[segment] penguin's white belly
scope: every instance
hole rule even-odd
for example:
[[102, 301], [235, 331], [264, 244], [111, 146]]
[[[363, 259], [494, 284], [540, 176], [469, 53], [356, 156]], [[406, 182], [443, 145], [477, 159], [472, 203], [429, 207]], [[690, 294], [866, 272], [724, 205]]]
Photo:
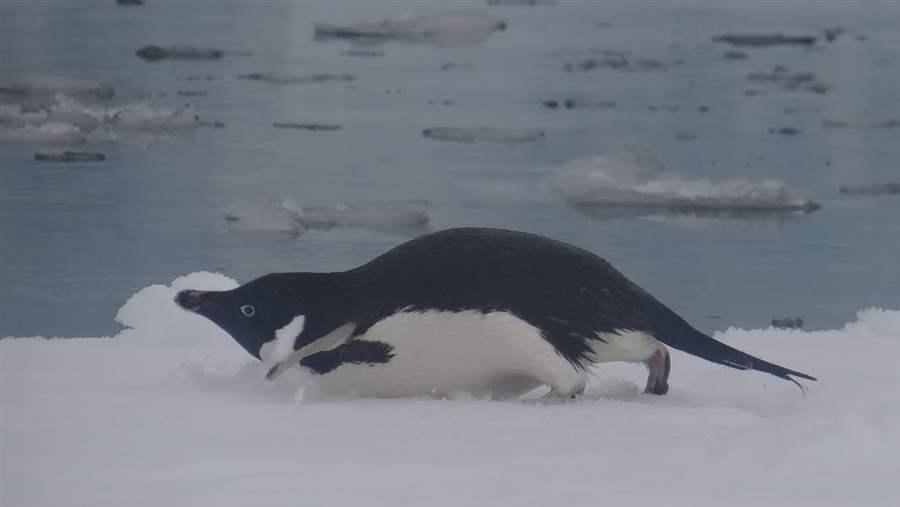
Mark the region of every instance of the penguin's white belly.
[[415, 311], [396, 313], [377, 323], [356, 339], [383, 342], [393, 347], [391, 360], [382, 364], [342, 364], [335, 369], [318, 377], [318, 387], [326, 394], [353, 395], [369, 397], [397, 397], [442, 396], [463, 392], [481, 396], [506, 397], [522, 394], [542, 385], [548, 385], [559, 393], [570, 394], [584, 389], [584, 375], [557, 352], [541, 335], [538, 329], [508, 312], [491, 312], [465, 311], [461, 312]]

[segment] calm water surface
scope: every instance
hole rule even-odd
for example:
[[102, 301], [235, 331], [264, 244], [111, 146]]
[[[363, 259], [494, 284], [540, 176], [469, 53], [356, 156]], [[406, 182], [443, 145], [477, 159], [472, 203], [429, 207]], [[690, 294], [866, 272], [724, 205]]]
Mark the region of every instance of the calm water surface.
[[[852, 319], [856, 310], [870, 306], [899, 308], [900, 197], [843, 197], [839, 185], [900, 180], [900, 129], [825, 129], [822, 119], [878, 121], [900, 118], [900, 7], [894, 2], [702, 2], [562, 1], [552, 6], [492, 8], [482, 2], [388, 1], [293, 2], [148, 0], [143, 7], [123, 8], [111, 0], [41, 1], [0, 0], [0, 78], [38, 73], [97, 79], [115, 85], [118, 103], [146, 102], [158, 107], [190, 103], [202, 117], [226, 123], [225, 129], [203, 129], [146, 142], [100, 143], [88, 147], [105, 152], [109, 160], [95, 164], [40, 164], [33, 161], [34, 145], [0, 144], [0, 336], [95, 336], [115, 333], [114, 312], [138, 289], [198, 270], [217, 270], [243, 281], [271, 271], [338, 270], [355, 266], [410, 237], [404, 234], [352, 229], [310, 231], [295, 240], [234, 235], [225, 227], [224, 210], [235, 204], [290, 198], [304, 205], [423, 199], [430, 201], [431, 229], [478, 224], [525, 230], [568, 241], [598, 253], [703, 330], [766, 326], [774, 316], [802, 316], [810, 328], [832, 327]], [[687, 177], [780, 179], [824, 204], [819, 212], [790, 219], [597, 219], [566, 206], [543, 182], [554, 169], [571, 160], [628, 149], [650, 149], [667, 170]], [[347, 57], [347, 42], [314, 42], [313, 22], [346, 23], [449, 9], [479, 10], [507, 22], [509, 28], [472, 47], [444, 47], [391, 43], [378, 47], [384, 57]], [[710, 37], [728, 31], [815, 33], [838, 25], [848, 30], [837, 41], [810, 49], [788, 47], [748, 50], [749, 59], [732, 61]], [[422, 137], [421, 130], [434, 126], [483, 126], [544, 129], [546, 140], [516, 145], [443, 143]], [[635, 56], [684, 63], [661, 72], [563, 72], [563, 64], [590, 49], [627, 51]], [[747, 82], [748, 72], [769, 71], [777, 65], [816, 74], [831, 87], [827, 94], [784, 91]], [[240, 51], [218, 61], [145, 63], [133, 53], [147, 44], [186, 44]], [[355, 82], [276, 86], [235, 79], [249, 72], [354, 73]], [[616, 101], [612, 109], [547, 109], [540, 101], [567, 98]], [[336, 123], [344, 127], [335, 133], [276, 130], [270, 124], [282, 121]], [[789, 126], [801, 130], [794, 136], [771, 134], [768, 129]], [[178, 90], [203, 90], [206, 96], [185, 98]], [[189, 75], [212, 75], [214, 81], [184, 81]], [[470, 65], [440, 70], [448, 62]], [[749, 88], [767, 93], [747, 97]]]

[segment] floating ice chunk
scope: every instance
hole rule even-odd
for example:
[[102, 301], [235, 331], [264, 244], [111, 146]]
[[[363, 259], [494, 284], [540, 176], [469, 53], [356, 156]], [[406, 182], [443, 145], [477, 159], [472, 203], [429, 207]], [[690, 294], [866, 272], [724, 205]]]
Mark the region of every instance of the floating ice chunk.
[[835, 129], [857, 129], [880, 130], [890, 130], [900, 128], [900, 120], [894, 119], [870, 121], [864, 120], [844, 120], [824, 119], [821, 123], [824, 128]]
[[221, 59], [225, 54], [224, 50], [212, 48], [203, 48], [191, 46], [171, 46], [165, 47], [150, 45], [138, 49], [134, 54], [148, 62], [155, 62], [168, 59], [179, 60], [214, 60]]
[[334, 227], [355, 227], [375, 229], [396, 229], [424, 227], [429, 223], [430, 219], [428, 212], [429, 203], [425, 201], [408, 201], [380, 202], [358, 205], [337, 204], [329, 207], [298, 207], [290, 201], [286, 201], [283, 205], [288, 209], [292, 209], [296, 218], [308, 228], [323, 229], [330, 229]]
[[376, 44], [394, 40], [410, 43], [427, 43], [439, 46], [462, 46], [479, 44], [488, 38], [493, 32], [506, 30], [506, 23], [495, 19], [483, 13], [474, 11], [456, 11], [417, 16], [410, 15], [395, 19], [387, 19], [376, 22], [363, 22], [347, 26], [324, 24], [315, 24], [315, 40], [344, 39], [359, 44]]
[[338, 227], [351, 227], [389, 231], [401, 231], [420, 232], [429, 223], [428, 202], [419, 200], [379, 202], [357, 205], [347, 205], [339, 203], [333, 206], [317, 206], [301, 207], [288, 198], [277, 204], [232, 207], [227, 212], [226, 219], [230, 231], [240, 234], [257, 234], [296, 237], [308, 229], [329, 230]]
[[892, 182], [888, 183], [882, 183], [855, 185], [846, 185], [839, 187], [839, 193], [846, 195], [860, 195], [871, 196], [892, 195], [896, 195], [900, 194], [900, 183], [896, 182]]
[[65, 94], [56, 94], [36, 109], [18, 104], [0, 104], [0, 141], [31, 144], [70, 145], [83, 143], [90, 140], [114, 141], [120, 139], [120, 134], [133, 135], [149, 134], [154, 135], [170, 134], [182, 130], [204, 127], [221, 127], [221, 123], [202, 121], [191, 107], [171, 108], [155, 108], [143, 103], [125, 105], [118, 107], [86, 103]]
[[0, 142], [40, 145], [76, 145], [83, 144], [86, 140], [85, 134], [74, 125], [63, 123], [45, 123], [40, 125], [28, 125], [11, 128], [5, 128], [0, 124]]
[[627, 154], [619, 156], [602, 156], [570, 162], [549, 178], [548, 184], [570, 204], [576, 206], [638, 211], [642, 214], [653, 214], [654, 212], [735, 216], [777, 212], [811, 212], [820, 208], [819, 204], [798, 195], [782, 182], [774, 180], [755, 182], [739, 179], [716, 182], [706, 179], [688, 179], [675, 175], [661, 174], [658, 163], [642, 155]]
[[36, 152], [34, 156], [34, 161], [66, 162], [64, 163], [79, 162], [97, 162], [106, 160], [105, 154], [98, 152], [89, 152], [71, 151], [70, 150], [59, 152]]
[[55, 95], [55, 104], [46, 109], [47, 122], [67, 123], [75, 126], [85, 132], [89, 132], [99, 127], [105, 121], [106, 109], [102, 107], [91, 106], [78, 101], [70, 96], [60, 94]]
[[486, 4], [492, 6], [524, 6], [528, 7], [545, 6], [555, 5], [559, 2], [556, 0], [486, 0]]
[[47, 112], [43, 110], [37, 109], [24, 108], [20, 105], [16, 104], [8, 104], [0, 103], [0, 127], [4, 126], [8, 128], [21, 127], [27, 125], [38, 125], [47, 122], [48, 118]]
[[323, 131], [337, 131], [342, 130], [342, 126], [337, 124], [313, 123], [283, 122], [273, 122], [273, 127], [278, 129], [291, 130]]
[[64, 94], [81, 99], [107, 100], [112, 98], [115, 94], [114, 87], [97, 81], [50, 75], [24, 75], [0, 82], [0, 98], [20, 103], [29, 102], [36, 98], [51, 98], [58, 93]]
[[516, 144], [533, 142], [547, 137], [543, 131], [531, 129], [508, 129], [489, 127], [436, 127], [423, 130], [422, 134], [426, 137], [441, 141], [464, 143], [482, 142], [504, 144]]
[[237, 205], [228, 209], [225, 217], [229, 231], [236, 234], [245, 234], [291, 238], [296, 238], [304, 232], [306, 228], [303, 223], [296, 219], [294, 212], [282, 206], [268, 204], [270, 205]]
[[747, 33], [745, 34], [725, 34], [713, 37], [712, 41], [725, 43], [733, 46], [746, 47], [767, 47], [785, 45], [812, 46], [817, 43], [817, 37], [809, 35], [785, 35], [780, 33], [764, 34], [759, 34]]
[[778, 65], [773, 68], [771, 72], [753, 72], [747, 75], [747, 80], [754, 83], [761, 84], [772, 84], [780, 86], [783, 89], [791, 91], [804, 91], [817, 94], [825, 94], [829, 92], [831, 87], [814, 74], [810, 72], [793, 72], [783, 65]]
[[206, 124], [200, 121], [199, 117], [190, 106], [172, 109], [167, 108], [155, 109], [145, 104], [134, 104], [115, 109], [112, 109], [105, 113], [104, 118], [105, 124], [115, 129], [132, 130], [155, 133], [205, 126]]
[[334, 81], [341, 82], [353, 82], [356, 78], [354, 75], [345, 73], [341, 74], [330, 74], [326, 73], [299, 75], [295, 75], [267, 72], [255, 72], [257, 73], [242, 74], [237, 76], [238, 79], [263, 82], [264, 83], [276, 85], [290, 85], [316, 83], [322, 83]]

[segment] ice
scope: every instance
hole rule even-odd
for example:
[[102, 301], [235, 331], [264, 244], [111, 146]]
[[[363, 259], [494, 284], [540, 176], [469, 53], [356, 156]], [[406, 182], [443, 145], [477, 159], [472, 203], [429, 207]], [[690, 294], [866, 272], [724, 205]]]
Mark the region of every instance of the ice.
[[660, 164], [649, 154], [626, 152], [618, 155], [606, 155], [569, 162], [550, 177], [547, 184], [573, 206], [619, 210], [640, 215], [662, 213], [708, 215], [751, 215], [765, 213], [803, 213], [815, 211], [820, 205], [801, 196], [776, 179], [757, 182], [740, 179], [717, 181], [706, 179], [689, 179], [663, 171]]
[[295, 204], [292, 208], [298, 211], [295, 216], [306, 226], [312, 228], [329, 229], [333, 227], [355, 227], [375, 229], [390, 229], [417, 228], [426, 226], [430, 219], [428, 212], [429, 203], [425, 201], [413, 201], [382, 202], [354, 205], [337, 204], [329, 207], [309, 207], [297, 208]]
[[332, 82], [353, 82], [356, 78], [354, 75], [345, 73], [341, 74], [332, 74], [324, 73], [299, 75], [269, 72], [254, 72], [256, 73], [242, 74], [237, 76], [238, 79], [261, 82], [274, 85], [291, 85]]
[[36, 152], [34, 156], [35, 161], [70, 163], [89, 162], [100, 162], [106, 160], [106, 155], [99, 152], [87, 152], [73, 151], [65, 150], [67, 151], [45, 152]]
[[308, 229], [328, 230], [338, 227], [348, 227], [401, 232], [422, 233], [427, 226], [430, 219], [428, 212], [429, 202], [420, 200], [375, 202], [350, 205], [340, 203], [330, 206], [312, 206], [302, 207], [290, 199], [285, 199], [277, 203], [235, 206], [228, 210], [226, 217], [231, 232], [241, 234], [272, 234], [296, 237]]
[[846, 195], [876, 196], [889, 195], [896, 195], [900, 194], [900, 182], [892, 182], [888, 183], [878, 183], [854, 185], [844, 185], [838, 188], [840, 193]]
[[303, 223], [297, 220], [293, 212], [279, 205], [271, 204], [239, 204], [228, 209], [225, 217], [229, 231], [235, 234], [245, 234], [294, 238], [302, 234], [306, 229]]
[[64, 123], [49, 122], [38, 125], [27, 125], [11, 128], [0, 125], [0, 143], [10, 143], [44, 145], [79, 145], [85, 143], [86, 135], [79, 129], [72, 125]]
[[221, 124], [202, 120], [191, 106], [171, 107], [154, 107], [146, 103], [134, 103], [115, 106], [104, 103], [89, 103], [68, 95], [58, 93], [45, 99], [44, 104], [36, 107], [12, 103], [0, 103], [0, 142], [47, 145], [76, 145], [92, 140], [120, 140], [135, 136], [149, 135], [153, 136], [168, 135], [203, 127], [217, 127]]
[[214, 48], [205, 48], [190, 46], [169, 46], [165, 47], [152, 45], [140, 48], [134, 53], [143, 60], [150, 62], [156, 62], [164, 60], [190, 60], [194, 61], [203, 60], [217, 60], [225, 56], [226, 52], [222, 50]]
[[479, 142], [502, 144], [517, 144], [533, 142], [547, 137], [543, 131], [531, 129], [513, 129], [490, 127], [436, 127], [423, 130], [423, 136], [440, 141], [463, 143], [469, 144]]
[[893, 486], [900, 463], [900, 404], [890, 392], [900, 381], [895, 359], [900, 351], [900, 311], [868, 309], [840, 330], [732, 329], [717, 333], [716, 338], [752, 353], [811, 372], [819, 378], [803, 396], [793, 386], [764, 374], [735, 371], [674, 351], [670, 395], [659, 397], [640, 393], [645, 373], [639, 365], [611, 364], [592, 370], [591, 386], [581, 400], [556, 405], [536, 401], [539, 391], [523, 401], [492, 401], [475, 398], [378, 400], [308, 397], [314, 386], [296, 367], [273, 383], [264, 381], [265, 369], [207, 319], [177, 309], [172, 298], [182, 288], [229, 290], [237, 281], [220, 274], [192, 273], [169, 284], [146, 287], [129, 299], [115, 318], [127, 328], [111, 338], [7, 338], [0, 340], [0, 431], [3, 466], [0, 483], [4, 506], [53, 507], [72, 504], [99, 507], [182, 505], [246, 506], [349, 505], [591, 505], [609, 503], [632, 506], [811, 505], [897, 505], [900, 495]]
[[462, 46], [479, 44], [486, 40], [493, 32], [506, 30], [506, 23], [478, 11], [449, 11], [417, 16], [412, 15], [372, 22], [361, 22], [353, 25], [345, 26], [317, 23], [314, 28], [316, 40], [345, 39], [357, 44], [377, 44], [392, 40], [410, 43], [426, 43], [438, 46]]
[[783, 45], [811, 46], [817, 43], [817, 36], [807, 35], [786, 35], [779, 33], [764, 34], [748, 33], [743, 34], [725, 34], [713, 37], [712, 41], [725, 43], [733, 46], [756, 47], [767, 47]]
[[96, 81], [62, 76], [48, 75], [20, 75], [0, 82], [0, 99], [7, 101], [22, 102], [30, 102], [42, 99], [49, 99], [59, 93], [82, 99], [104, 100], [114, 98], [115, 92], [112, 86]]

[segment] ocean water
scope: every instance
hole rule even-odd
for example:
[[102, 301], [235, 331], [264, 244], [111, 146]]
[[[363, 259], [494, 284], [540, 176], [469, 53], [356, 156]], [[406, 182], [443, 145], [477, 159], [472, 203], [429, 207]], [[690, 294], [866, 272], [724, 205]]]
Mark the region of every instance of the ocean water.
[[[313, 1], [293, 2], [149, 0], [141, 7], [119, 7], [113, 0], [41, 1], [0, 0], [0, 82], [25, 75], [50, 75], [101, 81], [114, 86], [117, 96], [99, 109], [140, 103], [156, 111], [186, 107], [206, 121], [224, 123], [224, 128], [161, 129], [148, 136], [109, 135], [90, 139], [80, 149], [105, 153], [104, 162], [63, 164], [33, 161], [36, 143], [10, 139], [0, 143], [0, 336], [95, 336], [116, 333], [115, 312], [138, 289], [198, 270], [218, 271], [244, 282], [267, 272], [340, 270], [355, 266], [423, 230], [342, 227], [309, 230], [298, 236], [234, 234], [225, 218], [232, 207], [290, 200], [307, 207], [428, 200], [431, 230], [457, 226], [496, 226], [539, 233], [579, 245], [604, 257], [703, 331], [765, 326], [774, 317], [802, 317], [810, 329], [837, 327], [868, 306], [896, 308], [900, 299], [900, 196], [844, 196], [839, 186], [900, 181], [900, 128], [883, 123], [900, 119], [900, 9], [893, 0], [845, 2], [568, 1], [533, 7], [493, 7], [477, 1]], [[590, 212], [572, 207], [546, 183], [556, 170], [574, 161], [624, 152], [651, 153], [663, 172], [687, 181], [776, 180], [823, 205], [814, 213], [738, 217]], [[478, 43], [452, 46], [399, 42], [354, 47], [346, 41], [314, 41], [313, 23], [345, 24], [449, 11], [503, 20], [507, 27]], [[846, 29], [834, 42], [805, 47], [740, 48], [749, 58], [725, 59], [729, 46], [711, 40], [725, 32], [813, 34], [838, 26]], [[543, 138], [523, 143], [451, 143], [424, 137], [425, 128], [483, 126], [545, 132]], [[149, 44], [222, 48], [229, 52], [220, 60], [144, 62], [134, 52]], [[750, 73], [772, 73], [777, 66], [816, 76], [826, 94], [747, 79]], [[626, 52], [630, 62], [653, 59], [666, 67], [564, 71], [565, 65], [610, 56], [602, 51]], [[283, 75], [352, 74], [356, 79], [279, 85], [236, 78], [249, 72]], [[274, 129], [273, 122], [338, 124], [340, 131]], [[545, 108], [542, 101], [567, 99], [597, 107]], [[784, 127], [799, 129], [795, 136], [769, 132]], [[849, 122], [848, 128], [828, 128], [833, 121]]]

